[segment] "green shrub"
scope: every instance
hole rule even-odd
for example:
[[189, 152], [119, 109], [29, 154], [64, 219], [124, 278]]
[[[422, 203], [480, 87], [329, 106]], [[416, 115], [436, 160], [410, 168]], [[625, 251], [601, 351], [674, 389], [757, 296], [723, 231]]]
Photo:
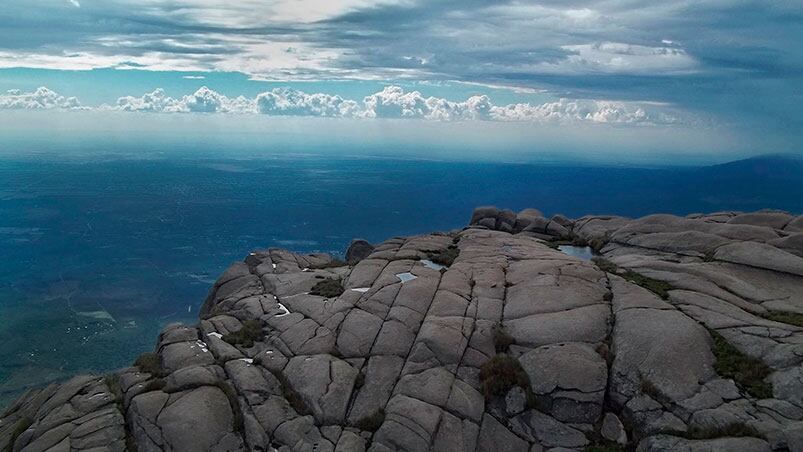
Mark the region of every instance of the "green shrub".
[[153, 352], [144, 352], [136, 359], [133, 365], [139, 368], [143, 372], [148, 373], [155, 377], [161, 377], [165, 375], [165, 372], [161, 365], [160, 360], [157, 354]]
[[372, 413], [360, 419], [353, 423], [353, 426], [360, 429], [360, 430], [374, 432], [379, 429], [383, 422], [385, 418], [385, 414], [384, 410], [380, 408]]
[[429, 260], [439, 265], [442, 265], [447, 267], [452, 265], [457, 257], [459, 256], [459, 248], [454, 244], [448, 246], [445, 250], [441, 250], [431, 251], [428, 254]]
[[263, 338], [262, 325], [261, 321], [256, 319], [250, 319], [243, 322], [242, 328], [236, 332], [230, 333], [222, 336], [223, 341], [235, 346], [239, 345], [248, 348], [253, 347], [255, 341], [257, 341]]
[[494, 327], [493, 334], [493, 339], [496, 353], [504, 353], [508, 351], [509, 347], [515, 343], [515, 339], [505, 331], [504, 327], [500, 324], [498, 324]]
[[714, 342], [714, 352], [716, 358], [715, 369], [720, 376], [733, 379], [740, 387], [758, 399], [771, 398], [773, 394], [772, 385], [765, 380], [772, 371], [765, 363], [758, 359], [747, 356], [726, 341], [717, 331], [709, 330]]
[[487, 401], [496, 396], [504, 396], [513, 386], [518, 386], [525, 390], [528, 399], [528, 403], [532, 404], [534, 400], [531, 389], [529, 377], [516, 359], [504, 353], [501, 353], [496, 355], [480, 367], [480, 383], [481, 389]]
[[345, 290], [340, 279], [328, 278], [315, 283], [310, 292], [311, 295], [321, 296], [327, 298], [334, 298], [340, 296]]
[[803, 327], [803, 314], [790, 312], [778, 311], [769, 311], [760, 315], [769, 320], [784, 323], [801, 327]]

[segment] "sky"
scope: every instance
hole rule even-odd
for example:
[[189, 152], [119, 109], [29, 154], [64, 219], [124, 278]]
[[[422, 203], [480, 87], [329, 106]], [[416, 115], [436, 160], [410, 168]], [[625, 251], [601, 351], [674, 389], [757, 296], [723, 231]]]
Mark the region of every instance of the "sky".
[[[481, 148], [515, 148], [518, 154], [570, 152], [678, 156], [692, 160], [705, 156], [738, 156], [780, 152], [803, 154], [803, 116], [803, 1], [686, 0], [599, 0], [492, 1], [478, 0], [229, 0], [10, 0], [0, 11], [0, 131], [34, 130], [28, 124], [51, 130], [95, 116], [103, 119], [95, 132], [125, 133], [125, 125], [144, 131], [190, 133], [180, 121], [147, 118], [191, 115], [228, 132], [277, 134], [277, 124], [295, 127], [306, 135], [324, 134], [354, 128], [350, 141], [363, 143], [357, 131], [384, 129], [392, 144], [427, 145], [435, 135], [457, 147], [479, 142]], [[382, 143], [382, 133], [372, 132], [371, 142]], [[209, 133], [208, 127], [192, 129], [193, 134]]]

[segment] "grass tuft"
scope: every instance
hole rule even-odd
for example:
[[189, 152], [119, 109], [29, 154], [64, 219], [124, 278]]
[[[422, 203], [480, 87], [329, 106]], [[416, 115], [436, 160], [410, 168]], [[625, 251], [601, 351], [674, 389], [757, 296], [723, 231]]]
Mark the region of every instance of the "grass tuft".
[[529, 377], [516, 359], [504, 353], [501, 353], [494, 356], [480, 367], [480, 384], [482, 392], [486, 399], [489, 400], [496, 396], [504, 396], [513, 386], [518, 386], [525, 390], [529, 404], [534, 404], [534, 396], [532, 393]]
[[133, 365], [137, 367], [142, 371], [150, 374], [155, 377], [161, 377], [166, 375], [165, 371], [162, 367], [158, 355], [153, 352], [144, 352], [136, 359]]
[[771, 368], [762, 361], [744, 354], [733, 346], [721, 335], [717, 331], [709, 330], [714, 342], [714, 352], [716, 358], [715, 369], [720, 376], [733, 379], [737, 385], [753, 396], [760, 399], [771, 398], [773, 394], [773, 389], [771, 384], [765, 381], [771, 372]]
[[591, 258], [591, 260], [600, 270], [609, 273], [618, 273], [619, 269], [617, 265], [606, 259], [602, 257], [596, 256]]
[[760, 315], [768, 320], [784, 323], [796, 326], [803, 327], [803, 314], [790, 312], [778, 311], [769, 311]]
[[673, 287], [666, 282], [648, 277], [628, 269], [622, 270], [615, 264], [601, 257], [594, 257], [592, 260], [600, 270], [610, 273], [616, 274], [633, 283], [650, 290], [661, 298], [665, 300], [669, 298], [669, 291]]
[[334, 298], [340, 296], [345, 290], [340, 279], [328, 278], [315, 283], [310, 292], [311, 295], [321, 296], [327, 298]]
[[447, 267], [451, 266], [459, 255], [459, 248], [454, 244], [449, 246], [444, 250], [439, 250], [428, 253], [429, 260], [439, 265], [442, 265]]
[[242, 328], [236, 332], [230, 333], [223, 336], [222, 339], [229, 344], [237, 346], [238, 345], [248, 348], [253, 347], [255, 341], [257, 341], [263, 338], [262, 325], [261, 321], [256, 319], [250, 319], [243, 322]]

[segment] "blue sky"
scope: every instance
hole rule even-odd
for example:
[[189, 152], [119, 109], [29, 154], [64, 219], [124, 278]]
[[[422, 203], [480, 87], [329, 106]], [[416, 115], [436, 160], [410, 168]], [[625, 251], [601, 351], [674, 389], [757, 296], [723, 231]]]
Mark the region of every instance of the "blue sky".
[[[7, 124], [18, 121], [20, 110], [50, 110], [47, 118], [95, 110], [113, 116], [131, 112], [165, 114], [216, 114], [230, 118], [237, 115], [310, 117], [327, 116], [359, 122], [398, 118], [442, 124], [449, 122], [518, 123], [526, 139], [548, 138], [563, 147], [579, 146], [620, 135], [628, 128], [640, 138], [636, 144], [622, 140], [609, 143], [665, 151], [667, 136], [685, 135], [677, 141], [678, 152], [734, 153], [801, 152], [803, 73], [803, 3], [796, 1], [687, 0], [668, 2], [653, 0], [556, 1], [292, 0], [33, 0], [7, 2], [0, 13], [0, 114]], [[501, 125], [486, 132], [512, 142], [526, 142]], [[457, 127], [443, 125], [443, 130], [455, 135]], [[562, 140], [552, 130], [564, 130]]]

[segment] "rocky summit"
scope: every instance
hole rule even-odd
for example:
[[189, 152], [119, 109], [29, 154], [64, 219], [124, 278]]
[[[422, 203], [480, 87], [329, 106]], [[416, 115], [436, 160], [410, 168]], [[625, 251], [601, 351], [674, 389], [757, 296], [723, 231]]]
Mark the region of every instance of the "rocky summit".
[[[138, 357], [133, 366], [105, 376], [83, 376], [26, 393], [4, 411], [0, 420], [0, 450], [23, 451], [377, 451], [667, 451], [803, 451], [803, 218], [776, 211], [724, 212], [686, 216], [652, 215], [637, 220], [612, 216], [546, 217], [533, 208], [518, 213], [485, 206], [475, 210], [468, 227], [460, 231], [390, 239], [376, 246], [355, 240], [345, 263], [323, 254], [302, 255], [279, 249], [256, 251], [226, 270], [210, 291], [196, 326], [170, 325], [160, 334], [154, 351]], [[560, 251], [589, 246], [595, 257], [587, 261]]]

